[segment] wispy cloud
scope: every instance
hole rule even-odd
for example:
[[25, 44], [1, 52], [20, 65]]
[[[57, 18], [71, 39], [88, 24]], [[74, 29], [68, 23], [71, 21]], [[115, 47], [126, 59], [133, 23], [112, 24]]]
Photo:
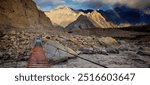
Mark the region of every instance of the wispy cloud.
[[116, 4], [123, 5], [133, 8], [137, 8], [142, 9], [140, 8], [150, 7], [150, 0], [34, 0], [37, 4], [42, 10], [49, 10], [55, 8], [60, 5], [64, 5], [66, 6], [73, 7], [75, 9], [86, 9], [91, 8], [95, 9], [104, 8], [108, 8], [108, 9], [112, 7], [114, 7], [114, 4], [116, 7]]
[[103, 5], [112, 5], [117, 4], [124, 5], [134, 8], [142, 8], [150, 6], [150, 0], [72, 0], [75, 2], [82, 3], [82, 4], [86, 3], [88, 7], [95, 8], [97, 8]]
[[43, 4], [49, 4], [51, 6], [64, 4], [67, 3], [63, 0], [33, 0], [36, 2], [40, 5]]
[[55, 7], [59, 6], [60, 5], [65, 5], [66, 4], [65, 0], [34, 0], [40, 8], [41, 9], [45, 11], [52, 9]]

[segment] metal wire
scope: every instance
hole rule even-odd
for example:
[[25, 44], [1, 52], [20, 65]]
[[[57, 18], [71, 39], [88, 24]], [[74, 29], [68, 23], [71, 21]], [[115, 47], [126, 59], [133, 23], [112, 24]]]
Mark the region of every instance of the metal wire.
[[[84, 60], [89, 62], [95, 64], [104, 68], [109, 68], [106, 66], [95, 62], [82, 57], [78, 55], [76, 55], [67, 51], [64, 50], [53, 45], [50, 45], [58, 49], [59, 50], [60, 50], [67, 53], [77, 57]], [[59, 54], [60, 56], [60, 51]]]

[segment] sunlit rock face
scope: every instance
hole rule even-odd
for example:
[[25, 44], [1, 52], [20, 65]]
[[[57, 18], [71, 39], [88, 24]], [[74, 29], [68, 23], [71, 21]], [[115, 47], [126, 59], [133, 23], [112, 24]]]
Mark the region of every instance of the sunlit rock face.
[[35, 3], [31, 0], [12, 0], [14, 1], [10, 0], [0, 0], [0, 25], [8, 25], [13, 27], [22, 28], [37, 28], [48, 27], [52, 27], [50, 19], [46, 17], [44, 13], [38, 9]]
[[112, 23], [107, 21], [105, 18], [104, 16], [103, 18], [103, 15], [96, 11], [92, 11], [94, 12], [89, 13], [88, 17], [95, 22], [98, 26], [96, 27], [107, 28], [112, 28], [116, 27], [116, 25]]
[[68, 7], [63, 6], [59, 6], [61, 7], [58, 7], [50, 11], [46, 11], [45, 13], [52, 21], [53, 25], [58, 26], [64, 27], [64, 28], [72, 22], [76, 20], [82, 13], [83, 12], [79, 12], [72, 9]]

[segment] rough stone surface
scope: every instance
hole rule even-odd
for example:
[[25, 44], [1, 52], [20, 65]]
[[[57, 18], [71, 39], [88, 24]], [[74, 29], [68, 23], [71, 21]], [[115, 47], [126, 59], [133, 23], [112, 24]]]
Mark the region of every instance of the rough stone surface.
[[113, 47], [109, 47], [105, 49], [107, 50], [106, 51], [109, 53], [115, 54], [119, 54], [119, 50], [117, 48]]
[[12, 0], [14, 1], [10, 0], [0, 0], [1, 4], [0, 2], [0, 25], [16, 27], [21, 28], [34, 28], [38, 29], [36, 28], [48, 27], [52, 27], [51, 21], [46, 16], [43, 12], [38, 9], [35, 3], [31, 0]]
[[54, 64], [59, 63], [65, 61], [67, 61], [69, 57], [70, 58], [75, 58], [77, 54], [77, 53], [73, 51], [73, 50], [69, 48], [64, 46], [57, 42], [49, 40], [49, 41], [46, 42], [44, 46], [45, 53], [47, 57], [48, 58], [50, 63]]
[[99, 38], [98, 40], [100, 44], [105, 46], [118, 45], [117, 39], [116, 41], [114, 38], [110, 37], [101, 37], [103, 38]]
[[[0, 36], [1, 41], [0, 39], [0, 57], [1, 61], [0, 59], [1, 64], [0, 67], [25, 67], [25, 63], [24, 65], [21, 65], [21, 63], [26, 62], [27, 64], [27, 61], [31, 52], [32, 45], [34, 37], [33, 38], [31, 33], [19, 32], [15, 31], [12, 31], [8, 32], [5, 36], [1, 37]], [[19, 64], [20, 63], [20, 66]]]
[[104, 68], [100, 66], [99, 66], [84, 60], [77, 58], [78, 59], [73, 59], [69, 60], [66, 62], [61, 63], [56, 65], [53, 65], [52, 68]]
[[150, 51], [138, 51], [137, 54], [139, 55], [146, 56], [150, 56]]

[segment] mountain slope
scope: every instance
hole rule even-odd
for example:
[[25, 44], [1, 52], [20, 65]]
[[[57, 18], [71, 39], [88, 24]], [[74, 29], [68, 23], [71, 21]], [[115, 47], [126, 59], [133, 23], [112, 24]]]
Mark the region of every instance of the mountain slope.
[[114, 9], [105, 11], [104, 13], [103, 11], [103, 15], [105, 15], [105, 17], [107, 20], [117, 24], [120, 24], [127, 23], [131, 25], [145, 24], [149, 24], [150, 22], [150, 20], [149, 9], [142, 10], [126, 7], [128, 6], [120, 6], [116, 7]]
[[35, 2], [34, 2], [31, 0], [12, 0], [14, 1], [10, 0], [0, 0], [0, 25], [2, 26], [6, 26], [6, 25], [18, 28], [43, 28], [48, 27], [46, 28], [52, 27], [52, 25], [50, 19], [46, 17], [46, 16], [42, 11], [38, 10], [37, 6], [36, 6]]
[[99, 25], [96, 27], [107, 28], [113, 28], [117, 26], [115, 25], [114, 24], [107, 21], [106, 20], [101, 14], [96, 11], [94, 11], [90, 13], [89, 12], [88, 17], [96, 23]]
[[63, 27], [65, 27], [69, 24], [77, 19], [81, 14], [81, 13], [72, 9], [68, 7], [62, 6], [59, 7], [53, 10], [45, 12], [45, 13], [52, 21], [53, 25], [55, 25], [58, 26], [56, 25]]
[[114, 25], [114, 24], [107, 21], [105, 19], [101, 14], [96, 11], [94, 11], [92, 12], [87, 14], [81, 15], [79, 16], [77, 20], [69, 24], [66, 28], [70, 30], [87, 29], [85, 28], [114, 28], [118, 26], [116, 25]]
[[84, 15], [80, 15], [77, 20], [73, 22], [66, 27], [69, 31], [78, 30], [89, 28], [95, 28], [96, 27], [94, 23], [86, 16]]

